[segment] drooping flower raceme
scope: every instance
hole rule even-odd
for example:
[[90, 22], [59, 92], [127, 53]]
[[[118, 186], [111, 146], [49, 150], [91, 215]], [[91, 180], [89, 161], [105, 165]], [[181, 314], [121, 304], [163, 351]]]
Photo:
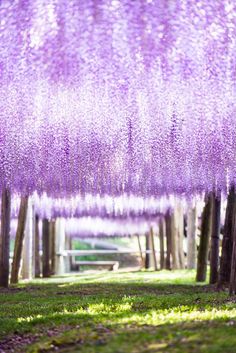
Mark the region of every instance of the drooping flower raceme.
[[126, 0], [2, 0], [0, 7], [0, 186], [8, 185], [16, 192], [46, 192], [53, 197], [69, 197], [80, 193], [119, 195], [125, 193], [145, 196], [184, 192], [190, 195], [216, 186], [225, 190], [227, 182], [234, 182], [236, 167], [235, 69], [236, 65], [236, 3], [232, 0], [138, 0], [134, 1]]

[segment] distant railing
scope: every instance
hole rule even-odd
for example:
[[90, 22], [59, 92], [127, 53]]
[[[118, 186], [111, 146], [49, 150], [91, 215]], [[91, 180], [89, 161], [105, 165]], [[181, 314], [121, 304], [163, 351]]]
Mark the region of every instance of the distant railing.
[[[57, 252], [57, 255], [60, 256], [78, 256], [97, 255], [118, 254], [140, 254], [140, 251], [138, 250], [65, 250], [61, 252]], [[150, 254], [154, 252], [151, 250], [144, 250], [143, 249], [142, 254]], [[155, 252], [158, 253], [158, 251]]]

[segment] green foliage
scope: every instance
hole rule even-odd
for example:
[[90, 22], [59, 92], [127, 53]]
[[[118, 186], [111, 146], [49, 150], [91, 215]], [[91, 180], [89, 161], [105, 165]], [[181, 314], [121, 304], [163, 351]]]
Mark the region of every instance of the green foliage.
[[[133, 266], [137, 266], [137, 262], [138, 262], [137, 258], [139, 258], [138, 254], [100, 254], [102, 255], [96, 254], [90, 254], [92, 255], [76, 256], [75, 258], [76, 260], [85, 261], [119, 261], [121, 267]], [[109, 243], [112, 245], [116, 245], [125, 247], [133, 249], [137, 248], [137, 240], [135, 236], [130, 238], [107, 238], [105, 243]], [[90, 244], [85, 242], [78, 239], [74, 239], [72, 244], [74, 250], [93, 250], [95, 249], [100, 250], [104, 248], [101, 246], [97, 245], [93, 248]], [[91, 266], [81, 266], [81, 270], [91, 269]]]
[[[91, 245], [79, 240], [73, 240], [73, 249], [76, 250], [90, 250], [92, 249]], [[99, 260], [98, 259], [97, 255], [88, 255], [84, 256], [76, 256], [75, 259], [78, 260], [95, 261]]]
[[153, 272], [149, 271], [131, 273], [123, 272], [101, 272], [89, 275], [83, 274], [45, 280], [35, 280], [29, 284], [24, 284], [0, 292], [0, 340], [16, 333], [22, 335], [31, 334], [32, 344], [19, 351], [28, 352], [47, 352], [54, 351], [55, 347], [60, 352], [105, 353], [152, 353], [156, 352], [163, 353], [235, 353], [236, 339], [236, 305], [234, 299], [228, 297], [226, 292], [217, 292], [213, 286], [199, 285], [194, 284], [195, 271]]

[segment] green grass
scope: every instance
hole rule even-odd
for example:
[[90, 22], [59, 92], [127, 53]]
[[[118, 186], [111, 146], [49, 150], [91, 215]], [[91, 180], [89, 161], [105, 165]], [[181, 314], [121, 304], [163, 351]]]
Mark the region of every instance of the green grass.
[[236, 353], [236, 301], [225, 292], [218, 292], [211, 286], [195, 284], [193, 271], [153, 272], [129, 272], [102, 272], [95, 274], [81, 274], [71, 277], [67, 276], [45, 280], [39, 280], [26, 284], [22, 284], [7, 291], [0, 291], [0, 341], [7, 338], [11, 339], [15, 335], [30, 335], [32, 343], [20, 348], [20, 352], [53, 352], [56, 346], [58, 352], [115, 353], [131, 352], [136, 353], [191, 353]]

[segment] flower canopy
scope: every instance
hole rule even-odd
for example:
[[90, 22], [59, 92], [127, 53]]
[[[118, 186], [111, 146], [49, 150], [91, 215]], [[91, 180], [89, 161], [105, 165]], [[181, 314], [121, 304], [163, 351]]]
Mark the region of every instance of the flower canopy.
[[190, 195], [216, 186], [223, 190], [233, 182], [236, 170], [236, 125], [235, 112], [236, 106], [235, 85], [236, 63], [236, 3], [232, 0], [79, 0], [2, 0], [0, 7], [0, 186], [10, 186], [14, 192], [21, 193], [45, 192], [53, 197], [69, 197], [79, 194], [120, 195], [124, 193], [143, 196], [159, 196], [170, 193]]

